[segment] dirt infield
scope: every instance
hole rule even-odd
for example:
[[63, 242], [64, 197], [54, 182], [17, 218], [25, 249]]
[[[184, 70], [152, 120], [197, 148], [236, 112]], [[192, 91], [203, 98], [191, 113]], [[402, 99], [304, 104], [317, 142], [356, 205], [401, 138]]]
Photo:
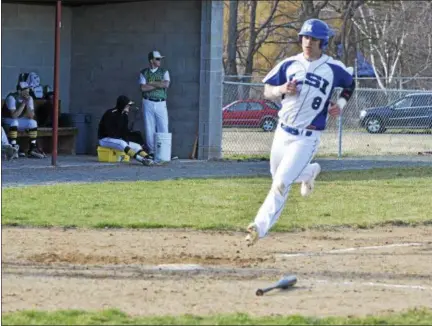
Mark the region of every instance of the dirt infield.
[[[3, 312], [25, 309], [78, 309], [93, 310], [107, 308], [117, 308], [134, 315], [160, 315], [230, 313], [241, 312], [253, 315], [288, 314], [295, 313], [318, 316], [335, 315], [362, 315], [391, 311], [398, 311], [419, 306], [432, 306], [432, 226], [411, 228], [394, 227], [365, 230], [310, 231], [295, 233], [272, 233], [252, 248], [247, 248], [243, 242], [244, 234], [232, 232], [203, 232], [183, 230], [113, 230], [35, 229], [4, 228], [2, 232], [3, 285], [2, 290]], [[256, 289], [274, 282], [285, 274], [295, 274], [299, 281], [291, 290], [271, 292], [262, 297], [255, 296]]]

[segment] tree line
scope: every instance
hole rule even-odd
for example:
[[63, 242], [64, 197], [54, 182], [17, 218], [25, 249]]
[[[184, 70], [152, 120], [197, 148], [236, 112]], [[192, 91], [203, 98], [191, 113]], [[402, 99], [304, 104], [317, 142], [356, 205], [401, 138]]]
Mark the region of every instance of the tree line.
[[[297, 35], [304, 21], [311, 18], [318, 18], [327, 22], [334, 32], [327, 53], [339, 59], [347, 65], [355, 67], [360, 53], [369, 64], [379, 87], [384, 89], [396, 83], [401, 76], [409, 76], [413, 79], [423, 76], [432, 76], [432, 39], [432, 1], [406, 1], [400, 0], [390, 1], [353, 0], [328, 1], [298, 0], [269, 0], [265, 1], [243, 0], [224, 0], [224, 56], [223, 60], [225, 75], [234, 76], [263, 76], [278, 62], [301, 51]], [[404, 82], [410, 82], [407, 78]]]

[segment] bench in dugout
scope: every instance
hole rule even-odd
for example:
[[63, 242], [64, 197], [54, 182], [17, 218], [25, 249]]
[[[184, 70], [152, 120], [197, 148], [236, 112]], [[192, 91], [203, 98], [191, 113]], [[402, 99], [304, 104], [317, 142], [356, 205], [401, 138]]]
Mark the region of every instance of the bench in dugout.
[[[44, 117], [43, 121], [46, 121], [47, 110], [52, 110], [52, 104], [48, 103], [46, 99], [34, 99], [35, 111], [35, 115], [38, 122], [38, 147], [48, 154], [52, 153], [52, 145], [53, 129], [51, 126], [47, 126], [45, 122], [41, 123], [41, 117]], [[62, 154], [75, 155], [76, 147], [76, 139], [78, 132], [78, 128], [67, 126], [61, 126], [60, 120], [58, 130], [58, 148], [57, 150], [58, 154]], [[20, 147], [20, 151], [26, 152], [28, 150], [29, 142], [27, 131], [19, 131], [17, 142]], [[6, 132], [7, 134], [7, 125], [2, 124]], [[59, 102], [59, 118], [60, 116], [60, 100]], [[2, 99], [2, 107], [4, 104], [4, 99]], [[47, 124], [51, 125], [53, 124], [49, 123]]]

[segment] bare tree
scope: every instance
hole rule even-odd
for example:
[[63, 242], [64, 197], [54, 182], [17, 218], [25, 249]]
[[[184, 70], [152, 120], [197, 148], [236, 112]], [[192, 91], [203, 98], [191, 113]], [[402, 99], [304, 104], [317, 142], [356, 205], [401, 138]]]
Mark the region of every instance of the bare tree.
[[237, 26], [238, 26], [238, 0], [229, 0], [229, 15], [228, 26], [227, 49], [227, 57], [225, 67], [226, 74], [229, 75], [234, 76], [238, 75], [237, 64], [237, 50], [238, 30]]
[[323, 1], [303, 0], [301, 3], [301, 8], [299, 18], [302, 21], [306, 21], [304, 20], [315, 18], [319, 18], [319, 17], [321, 10], [330, 2], [327, 0]]
[[[249, 76], [257, 71], [256, 62], [257, 54], [262, 59], [267, 62], [269, 66], [274, 66], [274, 61], [280, 60], [294, 50], [298, 51], [298, 30], [306, 19], [319, 17], [320, 13], [328, 4], [329, 0], [321, 1], [304, 0], [302, 1], [289, 1], [271, 0], [259, 2], [252, 0], [242, 2], [243, 13], [238, 16], [238, 23], [239, 27], [238, 31], [237, 54], [240, 65], [243, 69], [243, 74]], [[263, 47], [271, 45], [278, 45], [279, 50], [275, 57], [269, 58], [264, 54]], [[258, 3], [264, 3], [266, 2], [269, 10], [258, 12]]]
[[[381, 8], [374, 8], [367, 5], [359, 7], [359, 18], [352, 20], [366, 40], [370, 60], [380, 88], [385, 89], [392, 81], [402, 53], [402, 48], [407, 35], [405, 27], [404, 6], [403, 0], [397, 3], [389, 2]], [[403, 23], [399, 24], [395, 17], [397, 8], [402, 15], [398, 15]], [[398, 38], [392, 38], [392, 32], [396, 29], [399, 31]]]
[[339, 59], [347, 65], [354, 65], [357, 51], [357, 42], [354, 25], [352, 20], [358, 8], [364, 4], [366, 0], [344, 0], [342, 1], [333, 1], [328, 4], [328, 8], [333, 11], [330, 17], [327, 18], [341, 20], [342, 22], [339, 30], [335, 30], [335, 36], [333, 40], [333, 50], [336, 55], [338, 53], [337, 48], [340, 45], [342, 49]]
[[[359, 7], [358, 12], [352, 19], [353, 23], [358, 29], [359, 33], [363, 40], [362, 45], [364, 51], [369, 59], [375, 74], [379, 87], [383, 89], [395, 84], [395, 79], [403, 73], [402, 62], [405, 69], [410, 70], [409, 57], [410, 48], [406, 45], [412, 41], [412, 36], [413, 26], [424, 20], [425, 11], [418, 11], [419, 2], [408, 2], [401, 0], [399, 1], [377, 2], [366, 3]], [[429, 28], [429, 33], [426, 34], [426, 44], [424, 48], [428, 49], [428, 55], [421, 60], [423, 64], [423, 70], [430, 66], [430, 25], [427, 25], [422, 28]], [[430, 3], [424, 5], [430, 10]]]
[[[256, 55], [271, 33], [276, 29], [280, 27], [280, 24], [275, 24], [275, 20], [278, 7], [280, 1], [278, 0], [267, 1], [266, 4], [270, 6], [268, 12], [259, 12], [259, 20], [257, 17], [258, 2], [253, 0], [251, 0], [242, 2], [242, 7], [243, 11], [238, 20], [241, 27], [239, 30], [239, 36], [237, 44], [237, 54], [241, 65], [243, 69], [243, 75], [248, 76], [252, 76], [255, 70], [256, 61], [255, 60]], [[251, 88], [248, 86], [244, 86], [239, 90], [241, 97], [250, 97]], [[243, 81], [250, 82], [250, 78], [244, 76]]]
[[266, 41], [271, 33], [275, 31], [276, 29], [281, 28], [281, 24], [275, 24], [276, 12], [277, 14], [280, 0], [266, 1], [270, 6], [270, 11], [263, 17], [260, 12], [261, 23], [257, 22], [257, 13], [258, 1], [250, 0], [244, 2], [246, 15], [243, 16], [244, 20], [239, 23], [243, 27], [239, 32], [239, 41], [244, 44], [239, 46], [239, 58], [241, 63], [244, 68], [244, 75], [251, 75], [254, 71], [254, 62], [255, 56], [259, 50]]
[[[416, 78], [425, 74], [430, 76], [432, 72], [432, 4], [430, 1], [420, 1], [414, 4], [407, 3], [406, 16], [410, 27], [408, 30], [408, 34], [400, 61], [400, 75], [410, 76], [410, 78], [405, 78], [400, 83], [401, 88], [404, 84], [408, 84], [417, 88], [422, 88], [431, 89], [432, 86], [430, 82], [425, 84], [425, 80]], [[421, 12], [419, 12], [418, 8], [422, 8]]]

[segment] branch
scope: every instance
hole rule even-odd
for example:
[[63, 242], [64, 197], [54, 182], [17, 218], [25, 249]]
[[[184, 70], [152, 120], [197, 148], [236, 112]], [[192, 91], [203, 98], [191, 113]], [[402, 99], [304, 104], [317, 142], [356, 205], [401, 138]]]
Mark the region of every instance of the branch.
[[274, 63], [273, 62], [269, 60], [267, 56], [264, 55], [261, 51], [257, 51], [257, 55], [258, 53], [263, 59], [264, 57], [264, 59], [269, 66], [270, 66]]
[[402, 52], [402, 48], [403, 46], [404, 40], [407, 34], [405, 33], [403, 33], [400, 39], [400, 46], [398, 51], [397, 52], [396, 57], [391, 68], [389, 76], [389, 82], [391, 82], [393, 77], [398, 63]]
[[279, 1], [280, 0], [276, 0], [268, 18], [267, 19], [257, 30], [257, 34], [258, 34], [265, 28], [266, 28], [273, 19], [274, 14], [275, 14], [278, 7]]
[[[403, 46], [405, 39], [408, 34], [408, 33], [405, 32], [405, 24], [402, 24], [402, 31], [401, 36], [397, 45], [398, 50], [396, 56], [396, 57], [390, 70], [389, 81], [390, 82], [391, 82], [393, 77], [402, 52]], [[402, 0], [401, 3], [402, 11], [405, 17], [405, 8]]]
[[414, 79], [420, 75], [421, 73], [429, 68], [431, 58], [432, 54], [432, 41], [430, 33], [428, 36], [428, 53], [425, 64], [424, 63], [424, 68], [419, 71], [416, 73], [410, 78], [402, 83], [403, 84], [408, 82]]
[[[378, 55], [379, 58], [381, 62], [382, 67], [384, 70], [384, 76], [387, 77], [388, 75], [387, 65], [386, 63], [387, 61], [377, 46], [377, 45], [372, 43], [372, 39], [369, 39], [369, 44], [372, 51], [371, 52], [371, 58], [373, 55], [374, 50]], [[375, 29], [376, 40], [380, 40], [379, 30], [377, 25], [376, 22], [376, 17], [374, 11], [373, 11], [369, 9], [369, 13], [373, 13], [374, 17], [373, 21], [373, 25], [372, 25]], [[367, 26], [366, 19], [364, 15], [363, 11], [360, 7], [360, 13], [362, 17], [365, 26]], [[371, 34], [374, 32], [370, 33]]]
[[326, 0], [316, 4], [314, 11], [317, 16], [323, 8], [328, 4], [329, 0]]
[[[278, 29], [283, 28], [283, 27], [282, 23], [281, 25], [276, 25], [266, 29], [264, 34], [261, 34], [261, 35], [257, 40], [255, 45], [254, 52], [257, 52], [260, 47], [266, 42], [271, 33], [273, 33]], [[282, 37], [286, 37], [285, 35]]]
[[[375, 61], [375, 58], [373, 53], [374, 51], [374, 46], [372, 42], [372, 40], [369, 36], [368, 42], [370, 50], [370, 57], [372, 68], [375, 74], [376, 78], [377, 81], [381, 89], [385, 90], [385, 86], [383, 84], [379, 75], [380, 75], [377, 68]], [[366, 33], [366, 29], [367, 25], [364, 13], [361, 7], [360, 6], [359, 10], [363, 23], [365, 27], [365, 35], [370, 36]]]
[[366, 38], [362, 40], [369, 40], [371, 38], [369, 34], [370, 33], [367, 33], [365, 29], [362, 28], [358, 22], [354, 19], [352, 19], [352, 21], [359, 31], [365, 36], [366, 36]]

